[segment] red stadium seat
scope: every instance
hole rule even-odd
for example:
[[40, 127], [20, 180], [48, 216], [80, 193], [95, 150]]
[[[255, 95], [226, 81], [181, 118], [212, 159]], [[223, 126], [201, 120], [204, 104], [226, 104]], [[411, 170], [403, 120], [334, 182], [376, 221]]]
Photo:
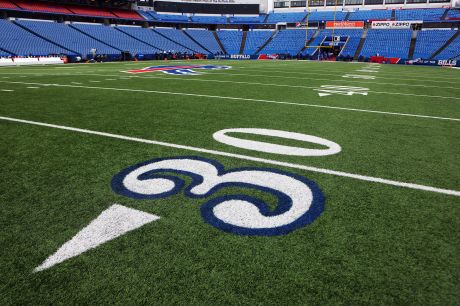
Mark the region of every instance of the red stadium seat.
[[68, 14], [72, 14], [70, 11], [63, 6], [52, 4], [42, 3], [33, 1], [29, 1], [17, 0], [15, 1], [16, 5], [17, 5], [25, 10], [34, 11], [46, 12], [57, 13]]
[[17, 10], [20, 9], [20, 8], [11, 2], [9, 1], [4, 0], [0, 0], [0, 8], [5, 9], [13, 9]]
[[112, 10], [112, 13], [116, 15], [117, 17], [125, 19], [131, 19], [144, 20], [138, 13], [134, 11], [122, 10]]
[[117, 18], [117, 16], [112, 13], [108, 10], [90, 7], [89, 7], [68, 6], [67, 7], [68, 9], [75, 14], [79, 15], [90, 16], [100, 17]]

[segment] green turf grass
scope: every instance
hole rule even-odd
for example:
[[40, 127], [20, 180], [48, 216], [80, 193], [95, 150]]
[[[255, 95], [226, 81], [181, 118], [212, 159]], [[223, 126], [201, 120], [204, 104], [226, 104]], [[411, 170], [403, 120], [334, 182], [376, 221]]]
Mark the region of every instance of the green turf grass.
[[[239, 304], [315, 305], [320, 304], [453, 305], [459, 302], [460, 252], [460, 197], [404, 188], [232, 158], [0, 120], [0, 163], [2, 170], [0, 181], [0, 304]], [[0, 91], [0, 116], [36, 121], [197, 147], [460, 191], [460, 121], [301, 106], [305, 104], [460, 119], [460, 70], [390, 65], [381, 66], [375, 80], [343, 79], [344, 74], [371, 74], [355, 71], [367, 64], [328, 63], [287, 61], [200, 61], [204, 64], [232, 65], [230, 70], [205, 71], [199, 76], [172, 76], [158, 72], [131, 76], [120, 71], [165, 64], [161, 62], [80, 65], [9, 68], [0, 68], [0, 88], [14, 91]], [[124, 168], [149, 159], [185, 155], [196, 155], [217, 160], [227, 168], [248, 167], [270, 167], [302, 175], [316, 182], [326, 196], [325, 211], [314, 223], [284, 236], [270, 237], [247, 237], [225, 233], [203, 222], [198, 208], [206, 201], [187, 198], [181, 194], [160, 200], [135, 200], [115, 194], [110, 187], [111, 178]], [[113, 203], [117, 203], [160, 216], [159, 220], [42, 272], [32, 273], [33, 269]], [[276, 129], [313, 135], [336, 142], [343, 148], [339, 154], [320, 157], [298, 157], [270, 154], [232, 147], [215, 141], [211, 134], [226, 128], [255, 128]], [[322, 85], [358, 86], [369, 88], [369, 95], [335, 95], [320, 97], [314, 89]], [[217, 195], [244, 193], [275, 203], [270, 196], [257, 191], [232, 188], [220, 191]], [[243, 138], [295, 146], [300, 142], [237, 134]]]

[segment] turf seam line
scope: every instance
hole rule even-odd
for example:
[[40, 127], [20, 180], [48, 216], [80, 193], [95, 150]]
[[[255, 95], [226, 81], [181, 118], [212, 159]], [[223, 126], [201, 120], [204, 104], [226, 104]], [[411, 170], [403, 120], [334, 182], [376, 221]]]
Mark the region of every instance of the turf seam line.
[[60, 87], [80, 88], [89, 89], [108, 90], [132, 92], [157, 93], [156, 94], [176, 95], [189, 96], [208, 98], [217, 99], [236, 100], [256, 102], [275, 104], [291, 105], [309, 107], [322, 108], [329, 109], [350, 111], [370, 113], [399, 116], [422, 118], [442, 120], [453, 121], [460, 121], [460, 118], [438, 117], [439, 116], [422, 115], [381, 111], [364, 109], [348, 108], [333, 106], [312, 104], [291, 102], [259, 99], [235, 97], [199, 94], [175, 92], [159, 91], [139, 89], [117, 88], [106, 87], [86, 86], [62, 84], [48, 84], [44, 83], [22, 82], [4, 81], [0, 81], [0, 83], [31, 85], [36, 85]]
[[161, 146], [216, 155], [257, 162], [308, 171], [313, 172], [351, 178], [363, 181], [373, 182], [388, 185], [443, 194], [456, 196], [460, 196], [460, 191], [440, 188], [417, 184], [397, 181], [357, 174], [309, 166], [261, 158], [215, 150], [201, 148], [159, 141], [102, 132], [91, 130], [72, 127], [27, 120], [9, 117], [0, 116], [0, 120], [40, 126], [88, 134], [95, 135], [124, 140]]

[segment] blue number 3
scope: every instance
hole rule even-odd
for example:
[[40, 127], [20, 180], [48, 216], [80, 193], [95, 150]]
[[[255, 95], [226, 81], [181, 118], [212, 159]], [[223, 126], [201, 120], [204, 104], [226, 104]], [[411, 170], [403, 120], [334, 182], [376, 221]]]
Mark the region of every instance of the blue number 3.
[[319, 187], [313, 182], [303, 177], [290, 173], [272, 169], [260, 168], [242, 168], [227, 170], [221, 164], [216, 161], [199, 157], [176, 157], [150, 160], [127, 168], [114, 176], [112, 182], [112, 188], [116, 193], [129, 197], [139, 199], [151, 199], [164, 198], [178, 193], [184, 187], [185, 183], [180, 177], [171, 175], [171, 173], [185, 175], [192, 178], [192, 183], [184, 191], [186, 196], [193, 198], [207, 198], [220, 189], [227, 187], [240, 187], [260, 190], [274, 195], [278, 201], [276, 208], [272, 211], [264, 201], [247, 195], [234, 195], [215, 197], [201, 206], [201, 214], [205, 222], [223, 231], [240, 235], [269, 236], [286, 234], [294, 230], [305, 226], [313, 222], [324, 210], [324, 196]]

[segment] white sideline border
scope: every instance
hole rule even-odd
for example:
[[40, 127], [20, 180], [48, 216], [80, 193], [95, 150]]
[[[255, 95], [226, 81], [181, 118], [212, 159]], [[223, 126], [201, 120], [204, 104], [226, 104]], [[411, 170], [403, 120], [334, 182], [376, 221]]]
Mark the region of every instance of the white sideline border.
[[72, 127], [52, 124], [9, 117], [0, 116], [0, 120], [39, 126], [82, 133], [86, 134], [95, 135], [135, 142], [155, 145], [172, 148], [204, 153], [221, 156], [230, 157], [238, 159], [291, 168], [313, 172], [343, 177], [351, 178], [363, 181], [371, 182], [400, 187], [449, 195], [460, 197], [460, 191], [440, 188], [417, 184], [397, 181], [363, 175], [344, 172], [285, 162], [239, 154], [230, 153], [222, 151], [201, 148], [190, 146], [158, 141], [102, 132], [91, 130]]
[[[334, 106], [313, 104], [301, 103], [282, 101], [235, 97], [200, 94], [160, 91], [139, 89], [119, 88], [108, 87], [86, 86], [81, 85], [59, 84], [38, 83], [30, 82], [6, 81], [0, 81], [0, 83], [47, 86], [60, 87], [79, 88], [88, 89], [109, 90], [131, 92], [151, 93], [168, 95], [189, 96], [217, 99], [247, 101], [273, 104], [290, 105], [339, 110], [346, 111], [350, 111], [398, 116], [421, 118], [451, 121], [460, 121], [460, 118], [438, 117], [439, 116], [422, 115], [403, 113], [380, 111], [363, 109], [349, 108]], [[312, 87], [312, 89], [318, 88], [320, 87]]]

